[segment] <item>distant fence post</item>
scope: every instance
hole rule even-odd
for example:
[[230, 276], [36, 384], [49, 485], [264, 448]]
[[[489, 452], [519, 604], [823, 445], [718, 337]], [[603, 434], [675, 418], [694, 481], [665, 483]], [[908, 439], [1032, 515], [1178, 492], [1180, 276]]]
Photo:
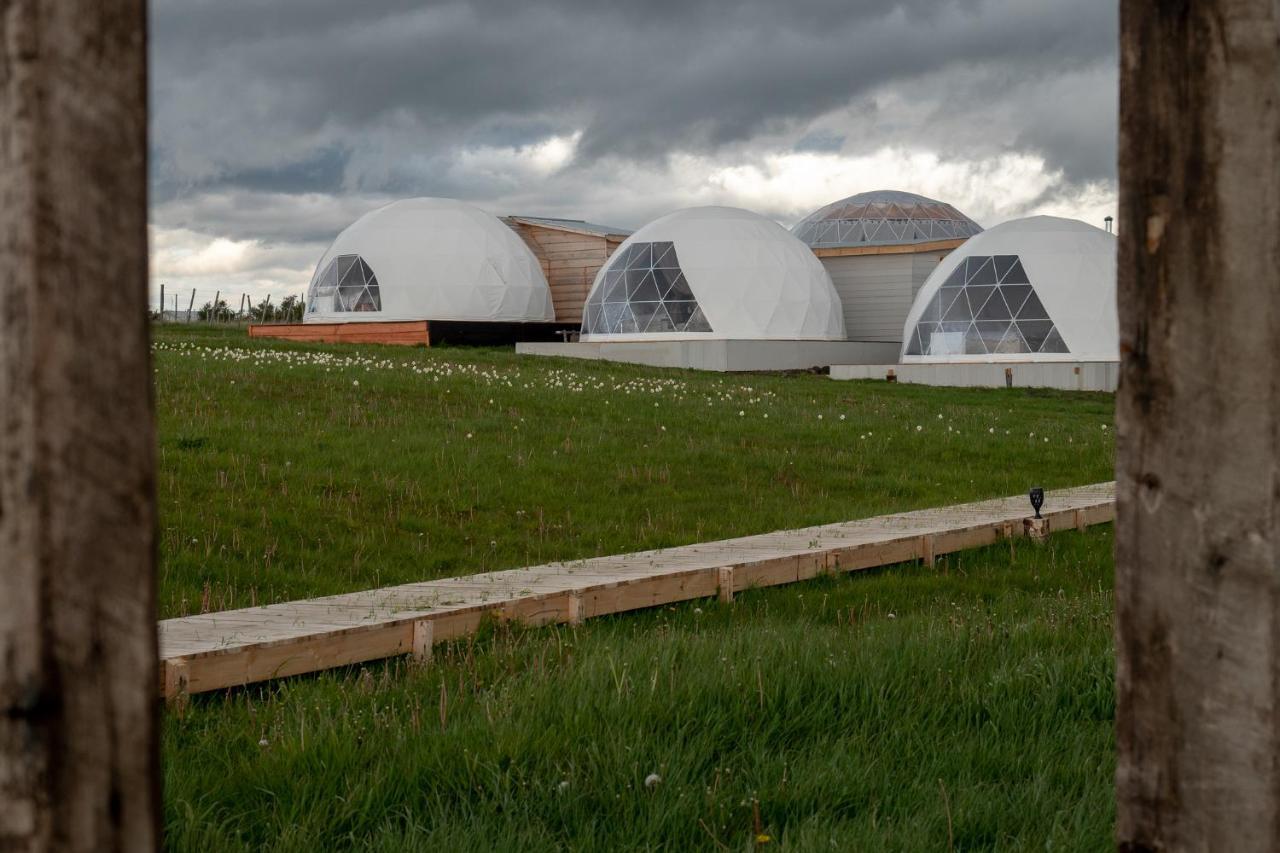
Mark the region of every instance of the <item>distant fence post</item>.
[[1280, 480], [1276, 466], [1280, 420], [1280, 115], [1280, 7], [1272, 0], [1199, 0], [1189, 4], [1121, 0], [1120, 186], [1118, 279], [1121, 335], [1121, 380], [1118, 394], [1116, 600], [1117, 845], [1121, 851], [1272, 851], [1280, 849]]
[[0, 436], [0, 851], [155, 850], [160, 845], [155, 580], [154, 440], [150, 385], [147, 220], [146, 7], [144, 0], [8, 0], [0, 3]]

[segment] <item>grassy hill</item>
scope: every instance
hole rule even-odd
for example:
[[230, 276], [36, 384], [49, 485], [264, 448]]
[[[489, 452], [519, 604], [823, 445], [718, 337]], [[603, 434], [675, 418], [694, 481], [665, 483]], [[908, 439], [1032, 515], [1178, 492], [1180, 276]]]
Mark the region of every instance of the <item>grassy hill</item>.
[[[477, 638], [443, 645], [428, 668], [399, 661], [196, 698], [168, 715], [165, 733], [167, 826], [174, 849], [803, 849], [1093, 849], [1112, 845], [1111, 531], [1105, 529], [1059, 535], [1046, 547], [1005, 545], [941, 558], [933, 569], [909, 566], [742, 594], [731, 606], [709, 601], [550, 629], [493, 626]], [[497, 350], [308, 347], [251, 343], [235, 330], [160, 327], [155, 344], [157, 407], [160, 421], [161, 611], [168, 616], [533, 563], [699, 541], [1111, 478], [1111, 396], [1013, 390], [967, 390], [834, 382], [818, 376], [726, 376], [522, 358]]]

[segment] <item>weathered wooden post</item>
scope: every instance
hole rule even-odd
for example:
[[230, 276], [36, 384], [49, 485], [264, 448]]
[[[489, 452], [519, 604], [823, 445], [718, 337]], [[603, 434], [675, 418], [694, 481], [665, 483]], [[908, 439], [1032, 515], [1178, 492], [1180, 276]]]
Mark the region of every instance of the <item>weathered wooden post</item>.
[[1118, 400], [1117, 641], [1118, 847], [1126, 851], [1280, 850], [1280, 566], [1277, 549], [1280, 425], [1280, 19], [1274, 0], [1199, 0], [1193, 4], [1122, 0], [1119, 271], [1122, 377]]
[[147, 332], [146, 14], [144, 0], [97, 3], [67, 0], [0, 0], [0, 850], [141, 850], [158, 848], [157, 691], [154, 568], [153, 434]]

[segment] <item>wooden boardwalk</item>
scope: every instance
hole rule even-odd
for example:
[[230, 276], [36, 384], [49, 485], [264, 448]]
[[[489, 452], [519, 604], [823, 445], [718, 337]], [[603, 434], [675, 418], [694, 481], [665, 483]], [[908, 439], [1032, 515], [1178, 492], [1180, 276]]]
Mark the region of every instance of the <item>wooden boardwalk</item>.
[[[427, 657], [434, 642], [473, 633], [486, 616], [538, 624], [580, 621], [587, 618], [709, 596], [731, 599], [735, 591], [805, 580], [824, 573], [853, 571], [919, 559], [931, 564], [935, 556], [1023, 535], [1030, 507], [1026, 496], [1018, 496], [664, 549], [437, 580], [293, 602], [160, 621], [161, 691], [167, 696], [213, 690], [405, 654]], [[1051, 532], [1114, 520], [1114, 482], [1048, 492], [1042, 513]]]

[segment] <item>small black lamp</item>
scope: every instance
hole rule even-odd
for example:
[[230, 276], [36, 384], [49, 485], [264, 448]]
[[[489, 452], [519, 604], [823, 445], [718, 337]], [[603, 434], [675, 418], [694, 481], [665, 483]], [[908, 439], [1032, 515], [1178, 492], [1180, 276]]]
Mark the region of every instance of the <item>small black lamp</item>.
[[1040, 510], [1044, 503], [1044, 490], [1040, 487], [1034, 487], [1030, 489], [1029, 498], [1037, 519], [1041, 519]]

